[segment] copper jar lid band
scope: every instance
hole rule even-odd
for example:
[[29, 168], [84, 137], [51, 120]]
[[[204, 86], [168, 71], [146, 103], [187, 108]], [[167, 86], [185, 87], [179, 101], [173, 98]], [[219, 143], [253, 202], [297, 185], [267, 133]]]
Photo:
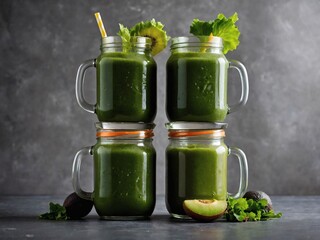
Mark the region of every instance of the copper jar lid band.
[[219, 129], [217, 130], [170, 130], [168, 134], [168, 136], [172, 138], [185, 137], [191, 137], [205, 135], [210, 135], [213, 137], [225, 137], [225, 133], [224, 129]]
[[115, 137], [126, 136], [126, 135], [131, 137], [134, 135], [136, 135], [140, 137], [146, 138], [150, 138], [154, 136], [153, 131], [152, 129], [146, 129], [148, 130], [136, 131], [121, 130], [119, 131], [104, 131], [106, 130], [101, 131], [97, 131], [96, 136], [99, 137]]

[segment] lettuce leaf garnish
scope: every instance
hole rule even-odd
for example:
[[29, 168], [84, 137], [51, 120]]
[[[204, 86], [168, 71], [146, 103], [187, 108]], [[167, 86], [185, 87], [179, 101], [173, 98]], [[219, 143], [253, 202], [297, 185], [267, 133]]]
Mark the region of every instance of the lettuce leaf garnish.
[[232, 51], [236, 49], [240, 42], [239, 40], [240, 32], [238, 28], [235, 23], [239, 20], [238, 15], [239, 14], [235, 13], [227, 19], [224, 14], [220, 13], [214, 21], [202, 21], [198, 19], [194, 19], [190, 27], [190, 33], [196, 36], [208, 36], [211, 34], [222, 38], [224, 43], [223, 53], [225, 54], [230, 51]]
[[197, 19], [194, 19], [190, 27], [190, 33], [191, 33], [196, 36], [209, 36], [213, 31], [213, 21], [210, 21], [208, 22]]

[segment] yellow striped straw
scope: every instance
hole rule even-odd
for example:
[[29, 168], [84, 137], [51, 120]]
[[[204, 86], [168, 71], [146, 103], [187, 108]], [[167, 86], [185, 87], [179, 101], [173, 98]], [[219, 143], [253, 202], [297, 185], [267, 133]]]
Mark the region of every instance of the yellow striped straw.
[[97, 12], [96, 14], [95, 12], [95, 17], [100, 31], [102, 38], [108, 37], [107, 36], [107, 34], [102, 21], [101, 17], [99, 12]]

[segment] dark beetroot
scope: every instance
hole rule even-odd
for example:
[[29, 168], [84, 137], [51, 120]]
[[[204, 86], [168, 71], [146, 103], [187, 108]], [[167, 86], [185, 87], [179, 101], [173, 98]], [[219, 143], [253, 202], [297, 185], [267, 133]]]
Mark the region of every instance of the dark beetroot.
[[63, 205], [66, 209], [67, 216], [71, 218], [69, 219], [80, 219], [88, 215], [92, 209], [93, 207], [93, 201], [87, 200], [81, 198], [74, 192], [68, 196], [65, 200], [63, 204]]

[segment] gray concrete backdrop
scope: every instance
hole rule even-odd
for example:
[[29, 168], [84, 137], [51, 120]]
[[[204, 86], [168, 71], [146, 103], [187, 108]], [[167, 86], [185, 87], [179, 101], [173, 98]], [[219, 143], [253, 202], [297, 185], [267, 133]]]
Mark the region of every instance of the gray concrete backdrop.
[[[226, 142], [231, 145], [240, 147], [246, 152], [249, 164], [249, 189], [262, 189], [271, 194], [320, 194], [320, 129], [319, 125], [320, 109], [320, 67], [320, 22], [318, 18], [320, 4], [318, 0], [301, 1], [297, 0], [241, 0], [204, 0], [200, 1], [188, 0], [127, 1], [123, 0], [105, 1], [55, 1], [43, 0], [35, 1], [1, 0], [0, 5], [0, 86], [0, 194], [62, 194], [72, 192], [71, 177], [71, 168], [74, 155], [79, 148], [96, 143], [94, 124], [96, 117], [85, 112], [77, 106], [74, 90], [76, 72], [80, 63], [87, 59], [98, 56], [100, 36], [93, 13], [100, 10], [109, 35], [115, 35], [118, 30], [118, 22], [130, 26], [139, 21], [153, 18], [164, 23], [170, 36], [189, 35], [189, 26], [193, 18], [208, 20], [213, 19], [220, 12], [230, 15], [237, 11], [239, 15], [239, 27], [242, 34], [240, 47], [226, 56], [230, 59], [238, 59], [246, 65], [249, 74], [250, 88], [249, 102], [243, 110], [230, 115], [227, 119], [229, 125]], [[165, 114], [165, 63], [170, 54], [167, 49], [155, 58], [158, 64], [158, 112], [156, 120], [157, 127], [154, 143], [158, 152], [157, 167], [157, 193], [164, 193], [164, 150], [168, 142], [164, 124], [167, 120]], [[88, 159], [83, 165], [82, 182], [86, 190], [92, 189], [92, 165]], [[238, 169], [235, 161], [230, 161], [229, 178], [229, 190], [234, 192], [237, 187]], [[235, 74], [230, 74], [229, 85], [230, 102], [237, 100], [239, 85]], [[93, 71], [87, 75], [87, 98], [94, 102], [95, 90], [95, 76]]]

